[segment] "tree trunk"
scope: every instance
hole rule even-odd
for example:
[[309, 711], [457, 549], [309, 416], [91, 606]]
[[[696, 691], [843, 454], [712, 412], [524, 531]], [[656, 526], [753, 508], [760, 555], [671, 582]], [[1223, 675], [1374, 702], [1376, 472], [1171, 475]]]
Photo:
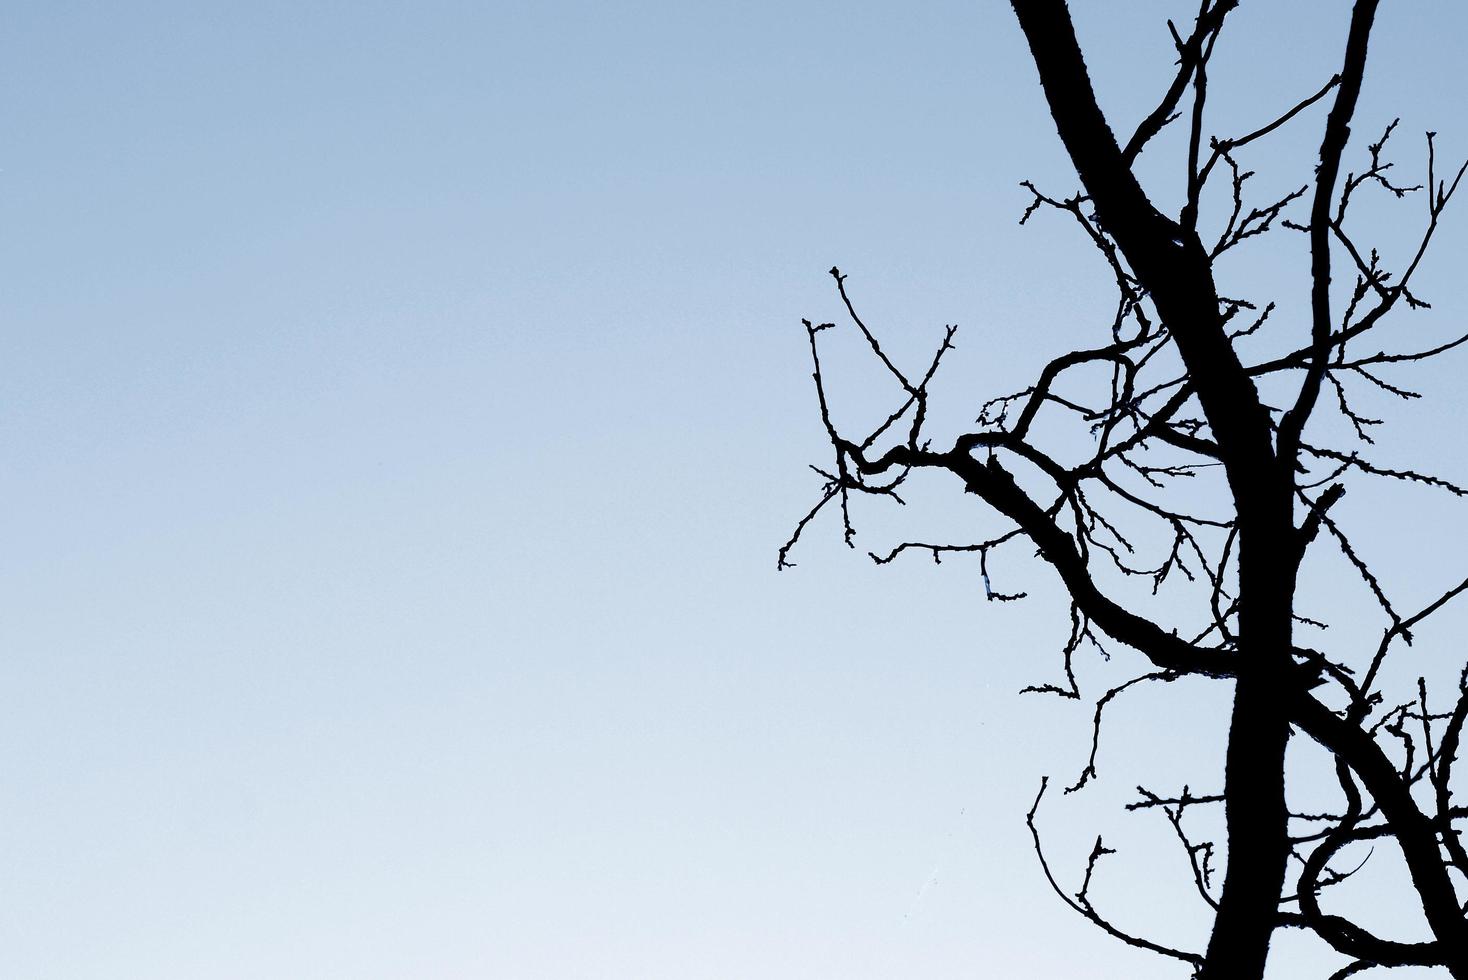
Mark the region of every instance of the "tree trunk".
[[1266, 671], [1247, 671], [1236, 683], [1226, 760], [1225, 799], [1228, 840], [1226, 873], [1219, 907], [1199, 980], [1258, 980], [1262, 977], [1281, 896], [1288, 857], [1287, 816], [1284, 789], [1284, 759], [1290, 730], [1273, 680]]

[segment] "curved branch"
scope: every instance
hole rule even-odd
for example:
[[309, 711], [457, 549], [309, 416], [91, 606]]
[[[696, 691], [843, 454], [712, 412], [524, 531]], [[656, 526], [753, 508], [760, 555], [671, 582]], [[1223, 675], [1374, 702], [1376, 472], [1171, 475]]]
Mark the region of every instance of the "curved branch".
[[1441, 947], [1438, 962], [1448, 967], [1455, 977], [1468, 977], [1468, 927], [1439, 849], [1432, 822], [1419, 808], [1403, 778], [1375, 740], [1357, 726], [1337, 716], [1307, 692], [1297, 690], [1291, 704], [1291, 719], [1313, 738], [1343, 761], [1360, 779], [1381, 810], [1398, 841], [1430, 927]]
[[1031, 834], [1034, 848], [1045, 876], [1054, 891], [1067, 905], [1112, 936], [1130, 945], [1191, 963], [1199, 967], [1204, 959], [1198, 955], [1158, 944], [1149, 940], [1122, 932], [1099, 914], [1088, 900], [1087, 892], [1096, 861], [1102, 854], [1111, 853], [1103, 847], [1099, 838], [1088, 862], [1085, 884], [1075, 899], [1062, 889], [1053, 874], [1045, 857], [1035, 818], [1048, 784], [1048, 777], [1044, 777], [1030, 811], [1026, 814], [1026, 822]]
[[1020, 526], [1040, 550], [1041, 556], [1055, 567], [1075, 603], [1093, 623], [1113, 638], [1138, 650], [1161, 669], [1219, 677], [1232, 676], [1237, 666], [1231, 652], [1197, 647], [1116, 603], [1100, 592], [1072, 538], [1015, 483], [1013, 476], [994, 459], [982, 464], [958, 446], [945, 454], [897, 445], [875, 462], [868, 462], [856, 447], [845, 444], [854, 464], [863, 474], [876, 474], [896, 465], [945, 469], [963, 480], [967, 489]]
[[1281, 420], [1278, 447], [1281, 468], [1286, 472], [1293, 472], [1300, 437], [1318, 396], [1327, 366], [1331, 340], [1330, 290], [1331, 278], [1330, 247], [1331, 240], [1330, 213], [1341, 161], [1350, 133], [1350, 122], [1355, 110], [1365, 69], [1368, 42], [1379, 0], [1358, 0], [1354, 5], [1342, 71], [1334, 105], [1328, 117], [1320, 152], [1310, 223], [1312, 340], [1306, 377], [1294, 405]]

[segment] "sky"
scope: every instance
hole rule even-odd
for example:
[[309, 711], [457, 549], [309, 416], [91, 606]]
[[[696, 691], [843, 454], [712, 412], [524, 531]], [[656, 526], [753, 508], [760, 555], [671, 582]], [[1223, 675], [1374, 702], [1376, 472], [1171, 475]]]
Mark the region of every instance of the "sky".
[[[987, 605], [973, 565], [914, 561], [876, 568], [863, 554], [924, 533], [966, 539], [998, 524], [939, 482], [904, 510], [862, 507], [854, 553], [824, 517], [780, 574], [774, 552], [817, 496], [826, 455], [800, 319], [835, 320], [841, 311], [826, 270], [838, 264], [897, 359], [921, 364], [949, 322], [961, 325], [944, 397], [955, 425], [987, 397], [1023, 387], [1048, 357], [1104, 332], [1111, 299], [1074, 230], [1053, 219], [1019, 228], [1027, 177], [1062, 196], [1075, 189], [1007, 4], [438, 2], [56, 3], [11, 8], [0, 45], [5, 141], [0, 163], [0, 500], [0, 975], [34, 980], [316, 978], [460, 980], [1178, 977], [1186, 970], [1118, 946], [1067, 911], [1044, 885], [1023, 821], [1043, 774], [1068, 784], [1083, 763], [1090, 708], [1016, 693], [1057, 678], [1066, 607], [1041, 566], [1021, 562], [1001, 572], [1029, 601]], [[1073, 887], [1097, 831], [1118, 848], [1096, 895], [1120, 920], [1198, 947], [1207, 931], [1161, 820], [1120, 811], [1139, 780], [1213, 774], [1227, 691], [1182, 683], [1135, 696], [1093, 790], [1048, 800], [1040, 818], [1057, 871]], [[1400, 166], [1421, 172], [1421, 132], [1435, 129], [1446, 160], [1468, 154], [1460, 48], [1468, 16], [1457, 4], [1386, 3], [1358, 116], [1358, 137], [1400, 116]], [[1245, 132], [1316, 88], [1336, 68], [1349, 5], [1242, 5], [1216, 56], [1212, 132]], [[1128, 128], [1172, 76], [1166, 18], [1187, 19], [1191, 4], [1074, 5], [1103, 107]], [[1391, 512], [1368, 492], [1341, 505], [1414, 597], [1451, 578], [1462, 526], [1429, 501]], [[1413, 409], [1382, 456], [1468, 477], [1456, 366], [1424, 373], [1431, 407]], [[1413, 338], [1447, 335], [1468, 309], [1453, 291], [1468, 248], [1468, 215], [1450, 214], [1421, 281], [1434, 311], [1412, 319]], [[1255, 157], [1268, 188], [1307, 182], [1319, 120]], [[836, 357], [841, 408], [858, 421], [888, 408], [868, 364]], [[1260, 295], [1301, 302], [1298, 254], [1239, 267]], [[1082, 662], [1082, 681], [1097, 694], [1139, 664]], [[1162, 146], [1143, 170], [1164, 198], [1179, 171]], [[1279, 977], [1308, 961], [1281, 938]], [[1327, 570], [1319, 593], [1344, 594], [1349, 580]], [[1388, 244], [1408, 219], [1381, 211]]]

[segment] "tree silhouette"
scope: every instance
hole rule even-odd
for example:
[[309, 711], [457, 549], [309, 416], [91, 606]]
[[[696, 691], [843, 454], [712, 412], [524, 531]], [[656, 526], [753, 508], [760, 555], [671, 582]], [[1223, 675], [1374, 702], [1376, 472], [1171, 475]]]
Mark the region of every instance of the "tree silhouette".
[[[839, 510], [845, 543], [855, 546], [850, 503], [859, 494], [897, 499], [914, 471], [946, 471], [1012, 527], [978, 544], [908, 542], [872, 559], [884, 564], [910, 552], [971, 555], [991, 601], [1018, 600], [990, 584], [993, 556], [1031, 548], [1054, 569], [1070, 598], [1072, 628], [1063, 649], [1064, 681], [1028, 690], [1080, 699], [1071, 656], [1105, 637], [1139, 651], [1152, 667], [1095, 700], [1095, 739], [1108, 704], [1133, 686], [1199, 675], [1233, 685], [1221, 793], [1141, 792], [1132, 809], [1160, 809], [1171, 825], [1213, 924], [1206, 951], [1187, 951], [1117, 928], [1088, 898], [1092, 875], [1108, 850], [1098, 837], [1077, 893], [1066, 892], [1047, 863], [1035, 823], [1045, 784], [1028, 815], [1042, 869], [1061, 898], [1087, 919], [1126, 943], [1186, 962], [1205, 980], [1261, 978], [1273, 934], [1280, 928], [1306, 929], [1350, 959], [1335, 978], [1377, 967], [1433, 965], [1468, 980], [1468, 925], [1459, 891], [1468, 880], [1468, 852], [1458, 836], [1468, 809], [1454, 803], [1454, 772], [1468, 712], [1468, 666], [1446, 699], [1420, 677], [1406, 702], [1388, 698], [1388, 662], [1421, 623], [1468, 590], [1467, 578], [1416, 612], [1402, 612], [1331, 512], [1354, 480], [1391, 480], [1468, 493], [1441, 478], [1371, 462], [1373, 419], [1355, 408], [1363, 397], [1414, 399], [1392, 373], [1453, 350], [1468, 336], [1425, 349], [1379, 338], [1390, 314], [1429, 305], [1414, 293], [1414, 277], [1465, 169], [1439, 176], [1432, 133], [1427, 133], [1425, 183], [1398, 184], [1385, 153], [1395, 122], [1346, 170], [1347, 149], [1378, 3], [1355, 0], [1339, 73], [1243, 136], [1210, 137], [1205, 127], [1209, 60], [1236, 0], [1203, 0], [1188, 34], [1173, 28], [1178, 70], [1158, 104], [1121, 144], [1100, 109], [1064, 0], [1012, 0], [1055, 124], [1084, 192], [1054, 197], [1032, 184], [1021, 223], [1046, 210], [1074, 222], [1114, 278], [1117, 296], [1104, 343], [1056, 355], [1025, 389], [984, 403], [974, 427], [935, 448], [927, 432], [930, 387], [956, 335], [951, 326], [920, 373], [901, 370], [857, 312], [843, 273], [830, 270], [851, 325], [899, 390], [893, 410], [873, 431], [850, 435], [833, 414], [821, 361], [822, 334], [835, 324], [805, 321], [820, 415], [834, 453], [819, 499], [778, 554], [782, 569], [808, 523], [829, 506]], [[1352, 875], [1342, 856], [1354, 843], [1393, 839], [1421, 903], [1428, 941], [1383, 937], [1329, 908], [1329, 891]], [[1360, 649], [1355, 634], [1309, 647], [1296, 633], [1322, 625], [1297, 608], [1303, 559], [1325, 547], [1337, 549], [1386, 619], [1380, 639]], [[1276, 307], [1225, 281], [1219, 258], [1266, 235], [1296, 235], [1309, 255], [1308, 328], [1295, 335], [1270, 317]], [[1253, 145], [1284, 128], [1309, 125], [1325, 110], [1317, 167], [1304, 185], [1276, 199], [1253, 202], [1243, 161]], [[1416, 245], [1392, 264], [1358, 236], [1351, 206], [1369, 192], [1427, 205]], [[1297, 731], [1326, 749], [1340, 787], [1339, 804], [1325, 813], [1301, 813], [1286, 792], [1286, 750]], [[1135, 165], [1150, 141], [1177, 119], [1185, 133], [1184, 192], [1174, 214], [1143, 189]], [[1142, 614], [1117, 595], [1138, 579], [1156, 590], [1188, 583], [1190, 624]], [[1201, 809], [1223, 808], [1226, 844], [1221, 886], [1213, 880], [1213, 842], [1195, 840], [1188, 829]], [[1067, 423], [1088, 437], [1084, 454], [1048, 445]], [[1096, 741], [1088, 764], [1072, 790], [1095, 776]], [[1193, 490], [1220, 476], [1217, 494]]]

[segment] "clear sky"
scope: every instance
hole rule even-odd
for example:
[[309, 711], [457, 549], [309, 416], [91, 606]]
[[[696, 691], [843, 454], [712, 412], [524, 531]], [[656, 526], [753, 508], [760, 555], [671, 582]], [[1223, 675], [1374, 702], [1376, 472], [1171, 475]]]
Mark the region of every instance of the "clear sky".
[[[986, 606], [972, 566], [915, 562], [877, 569], [819, 522], [789, 572], [775, 574], [774, 551], [815, 496], [825, 455], [799, 319], [838, 316], [826, 269], [839, 263], [898, 358], [924, 358], [946, 322], [963, 326], [949, 379], [962, 411], [1025, 383], [1046, 356], [1100, 334], [1110, 303], [1070, 230], [1054, 220], [1018, 229], [1026, 176], [1063, 195], [1074, 189], [1007, 4], [438, 2], [54, 3], [11, 5], [0, 45], [5, 142], [0, 161], [0, 652], [0, 975], [31, 980], [395, 979], [680, 980], [1181, 976], [1186, 971], [1120, 947], [1080, 922], [1045, 890], [1022, 821], [1042, 773], [1068, 781], [1082, 765], [1090, 709], [1016, 696], [1020, 686], [1054, 679], [1065, 608], [1038, 565], [1007, 570], [1032, 602]], [[1122, 921], [1196, 947], [1204, 927], [1175, 852], [1154, 848], [1163, 821], [1117, 812], [1138, 780], [1216, 749], [1196, 728], [1222, 722], [1220, 691], [1175, 685], [1120, 720], [1105, 784], [1045, 810], [1060, 873], [1073, 882], [1098, 829], [1121, 848], [1097, 896]], [[1446, 158], [1468, 153], [1460, 4], [1387, 1], [1359, 116], [1363, 134], [1402, 114], [1401, 167], [1419, 173], [1422, 130], [1438, 129]], [[1245, 131], [1314, 89], [1337, 67], [1348, 3], [1243, 4], [1213, 70], [1219, 134]], [[1075, 4], [1105, 107], [1130, 127], [1171, 75], [1165, 17], [1188, 18], [1195, 4]], [[1430, 378], [1432, 427], [1401, 428], [1401, 460], [1468, 478], [1452, 365]], [[966, 538], [993, 524], [939, 485], [922, 513], [860, 512], [864, 548], [926, 533]], [[1451, 215], [1422, 287], [1437, 310], [1411, 327], [1435, 337], [1463, 321], [1468, 208]], [[1463, 534], [1410, 511], [1376, 541], [1435, 586]], [[1272, 187], [1306, 182], [1318, 118], [1262, 155]], [[1269, 267], [1260, 293], [1300, 300], [1299, 276]], [[1082, 665], [1091, 692], [1137, 665]], [[855, 414], [886, 408], [850, 383]]]

